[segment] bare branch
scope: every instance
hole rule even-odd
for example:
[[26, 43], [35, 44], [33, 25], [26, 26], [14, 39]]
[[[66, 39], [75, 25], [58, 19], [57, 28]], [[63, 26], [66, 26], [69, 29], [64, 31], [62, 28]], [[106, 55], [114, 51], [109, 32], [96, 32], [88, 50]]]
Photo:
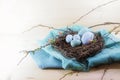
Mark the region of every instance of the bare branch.
[[120, 30], [118, 30], [114, 33], [117, 34], [120, 32]]
[[107, 72], [108, 68], [105, 68], [103, 74], [101, 78], [101, 80], [103, 80], [104, 77], [106, 72]]
[[61, 80], [67, 76], [67, 75], [71, 74], [78, 73], [78, 71], [73, 71], [69, 72], [63, 75], [59, 80]]
[[[109, 36], [113, 31], [120, 27], [120, 25], [116, 26], [112, 29], [109, 31], [109, 35], [108, 33], [104, 34], [105, 36]], [[114, 38], [109, 37], [107, 37], [116, 43], [119, 43], [117, 42], [113, 39]]]
[[97, 9], [107, 5], [116, 1], [119, 1], [117, 0], [113, 0], [111, 1], [110, 1], [106, 3], [99, 5], [91, 10], [89, 11], [85, 14], [81, 16], [75, 21], [71, 24], [75, 24], [83, 18], [91, 13]]
[[[94, 11], [99, 8], [107, 5], [113, 2], [117, 1], [119, 0], [114, 0], [110, 1], [106, 3], [99, 5], [91, 10], [89, 11], [85, 14], [78, 18], [77, 20], [72, 23], [73, 24], [77, 23], [79, 21], [86, 16]], [[41, 24], [39, 24], [39, 25], [31, 27], [31, 28], [23, 32], [24, 33], [29, 31], [35, 28], [42, 27], [46, 27], [50, 29], [53, 29], [63, 31], [65, 30], [54, 28], [54, 27]], [[110, 23], [105, 23], [108, 24]], [[99, 25], [94, 25], [97, 26]]]
[[118, 22], [105, 22], [101, 24], [97, 24], [89, 27], [87, 28], [93, 28], [98, 26], [109, 25], [120, 25], [120, 23]]
[[22, 61], [27, 57], [29, 52], [25, 51], [24, 52], [26, 55], [23, 57], [21, 59], [18, 63], [17, 65], [19, 66]]
[[[113, 26], [115, 27], [109, 31], [109, 34], [108, 33], [107, 33], [103, 35], [110, 36], [108, 35], [110, 34], [115, 30], [118, 28], [120, 28], [120, 23], [108, 22], [106, 22], [102, 24], [98, 24], [93, 26], [91, 26], [87, 28], [92, 28], [97, 26], [106, 25], [117, 24], [117, 26]], [[115, 42], [116, 44], [117, 42], [116, 41], [109, 37], [109, 38]]]
[[111, 33], [115, 30], [120, 27], [120, 25], [117, 26], [113, 28], [113, 29], [108, 32]]
[[[48, 43], [42, 46], [41, 45], [39, 49], [43, 48], [49, 45], [51, 45], [51, 43]], [[38, 50], [38, 49], [37, 48], [37, 50]]]
[[34, 52], [33, 53], [38, 50], [40, 50], [40, 49], [45, 47], [51, 44], [52, 43], [48, 43], [48, 44], [41, 46], [40, 47], [33, 50], [28, 51], [26, 50], [20, 51], [20, 53], [22, 53], [27, 54], [25, 56], [21, 58], [21, 59], [18, 63], [17, 65], [19, 66], [20, 63], [27, 57], [30, 52]]
[[43, 27], [43, 28], [47, 27], [45, 28], [52, 29], [61, 31], [65, 31], [65, 30], [54, 28], [54, 27], [41, 24], [39, 24], [39, 25], [31, 27], [31, 28], [23, 32], [24, 33], [29, 31], [35, 28]]

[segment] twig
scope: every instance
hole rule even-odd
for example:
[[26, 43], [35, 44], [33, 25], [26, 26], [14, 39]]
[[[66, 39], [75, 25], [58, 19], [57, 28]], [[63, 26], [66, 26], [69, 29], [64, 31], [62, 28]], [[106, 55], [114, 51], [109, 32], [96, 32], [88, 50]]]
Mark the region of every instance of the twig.
[[[107, 25], [116, 24], [119, 26], [116, 26], [108, 32], [111, 34], [114, 30], [115, 30], [120, 27], [120, 23], [108, 22], [104, 22], [106, 23], [98, 24], [93, 26], [87, 27], [89, 28], [93, 28], [97, 26]], [[103, 34], [107, 36], [110, 34]], [[114, 41], [113, 38], [112, 40]], [[111, 38], [110, 37], [110, 39], [111, 39]]]
[[111, 33], [115, 30], [120, 27], [120, 25], [117, 26], [113, 28], [113, 29], [108, 32]]
[[42, 46], [39, 46], [41, 47], [35, 50], [37, 50], [45, 47], [52, 44], [53, 43], [48, 43]]
[[30, 52], [34, 52], [33, 53], [38, 50], [40, 50], [40, 49], [45, 47], [51, 44], [52, 43], [48, 43], [48, 44], [41, 46], [40, 47], [33, 50], [28, 51], [26, 50], [20, 51], [20, 53], [25, 53], [26, 55], [20, 59], [20, 60], [17, 65], [19, 66], [22, 61], [27, 57]]
[[78, 72], [76, 71], [73, 71], [69, 72], [65, 74], [60, 78], [58, 79], [61, 80], [67, 76], [67, 75], [72, 74]]
[[[107, 33], [103, 35], [107, 36], [113, 32], [115, 30], [120, 27], [120, 25], [119, 25], [117, 26], [116, 26], [112, 29], [109, 31], [109, 34]], [[110, 39], [112, 39], [114, 41], [111, 37]], [[115, 42], [116, 42], [116, 41], [115, 40]]]
[[65, 30], [59, 29], [49, 26], [41, 24], [39, 24], [39, 25], [31, 27], [31, 28], [23, 32], [24, 33], [29, 31], [35, 28], [41, 27], [45, 27], [51, 29], [62, 31], [66, 31]]
[[[71, 24], [74, 24], [76, 23], [86, 16], [94, 11], [99, 8], [107, 5], [113, 2], [117, 1], [119, 0], [114, 0], [110, 1], [106, 3], [99, 5], [91, 10], [89, 11], [85, 14], [80, 17], [75, 21]], [[31, 28], [23, 32], [24, 33], [29, 31], [35, 28], [42, 27], [46, 27], [50, 29], [61, 30], [59, 31], [63, 31], [65, 30], [55, 28], [53, 27], [41, 24], [39, 24], [39, 25], [31, 27]], [[108, 24], [110, 23], [105, 23]], [[97, 26], [99, 25], [94, 25]], [[112, 24], [113, 24], [113, 23], [112, 22]], [[103, 25], [104, 25], [104, 24], [103, 23]]]
[[117, 1], [119, 0], [113, 0], [111, 1], [110, 1], [106, 3], [99, 5], [91, 10], [89, 11], [85, 14], [80, 17], [75, 21], [71, 24], [75, 24], [83, 18], [91, 13], [97, 9], [107, 5], [113, 2]]
[[116, 22], [105, 22], [101, 24], [97, 24], [89, 27], [87, 28], [93, 28], [98, 26], [107, 25], [116, 25], [114, 24], [119, 25], [120, 25], [120, 23]]
[[120, 30], [118, 30], [114, 33], [117, 34], [120, 32]]
[[[109, 35], [108, 33], [104, 34], [105, 36], [109, 36], [113, 31], [120, 27], [120, 25], [119, 25], [115, 27], [109, 31]], [[119, 43], [117, 42], [112, 38], [110, 37], [107, 38], [109, 38], [116, 43]]]
[[109, 67], [105, 68], [101, 78], [100, 80], [104, 80], [103, 79], [106, 73], [109, 68], [107, 68]]
[[27, 51], [23, 51], [26, 55], [23, 57], [21, 59], [18, 63], [17, 66], [19, 66], [22, 61], [28, 56], [29, 52]]

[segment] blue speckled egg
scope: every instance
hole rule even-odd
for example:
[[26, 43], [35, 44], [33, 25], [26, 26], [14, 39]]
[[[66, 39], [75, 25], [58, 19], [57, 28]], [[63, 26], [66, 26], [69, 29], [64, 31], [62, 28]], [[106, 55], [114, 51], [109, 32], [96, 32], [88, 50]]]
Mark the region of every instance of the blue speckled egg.
[[81, 41], [79, 40], [72, 40], [70, 43], [71, 46], [74, 47], [75, 47], [81, 44]]
[[80, 40], [81, 38], [78, 34], [74, 34], [76, 35], [73, 35], [73, 40]]
[[66, 42], [69, 43], [72, 41], [73, 37], [72, 35], [67, 35], [66, 38]]
[[89, 32], [85, 32], [82, 36], [81, 40], [83, 44], [88, 44], [91, 40], [92, 42], [94, 38], [94, 34], [93, 33], [88, 31]]
[[79, 36], [81, 36], [86, 32], [91, 31], [87, 28], [83, 28], [85, 29], [81, 29], [78, 33]]

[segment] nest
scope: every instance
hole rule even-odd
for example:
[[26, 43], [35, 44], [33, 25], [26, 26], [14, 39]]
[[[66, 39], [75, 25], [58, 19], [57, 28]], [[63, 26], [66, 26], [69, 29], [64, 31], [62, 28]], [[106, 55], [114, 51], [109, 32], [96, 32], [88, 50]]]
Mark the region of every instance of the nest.
[[[60, 36], [57, 38], [55, 40], [54, 44], [53, 44], [56, 49], [62, 52], [61, 53], [61, 54], [66, 57], [70, 58], [74, 58], [78, 61], [80, 62], [87, 59], [88, 57], [93, 56], [103, 49], [104, 45], [104, 41], [101, 35], [99, 34], [101, 33], [94, 33], [95, 35], [94, 40], [88, 44], [86, 45], [81, 44], [81, 45], [75, 47], [71, 47], [71, 45], [67, 43], [66, 44], [65, 38], [67, 34]], [[72, 33], [72, 35], [74, 34], [76, 33]]]

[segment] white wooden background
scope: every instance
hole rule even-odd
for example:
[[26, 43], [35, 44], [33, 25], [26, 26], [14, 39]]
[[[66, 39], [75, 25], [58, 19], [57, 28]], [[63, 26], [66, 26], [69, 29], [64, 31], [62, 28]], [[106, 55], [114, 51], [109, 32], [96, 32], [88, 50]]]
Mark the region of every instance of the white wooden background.
[[[19, 66], [16, 65], [20, 59], [20, 58], [24, 55], [19, 53], [19, 51], [24, 50], [28, 50], [33, 49], [38, 47], [37, 40], [43, 39], [47, 34], [49, 29], [45, 28], [37, 28], [25, 33], [21, 33], [35, 25], [42, 24], [56, 27], [60, 27], [65, 26], [70, 24], [77, 19], [82, 15], [99, 5], [107, 2], [111, 0], [0, 0], [0, 80], [58, 80], [61, 76], [70, 71], [60, 70], [43, 70], [39, 69], [33, 61], [29, 55]], [[85, 17], [79, 22], [77, 24], [85, 26], [89, 26], [100, 23], [107, 22], [120, 22], [120, 0], [100, 8]], [[78, 77], [75, 74], [71, 76], [70, 75], [65, 78], [64, 80], [99, 80], [103, 73], [104, 67], [99, 67], [101, 68], [93, 69], [89, 72], [80, 72]], [[104, 80], [118, 80], [120, 79], [119, 74], [120, 76], [120, 65], [118, 64], [114, 64], [116, 65], [112, 65], [106, 74], [104, 78]], [[109, 29], [108, 27], [105, 28]]]

